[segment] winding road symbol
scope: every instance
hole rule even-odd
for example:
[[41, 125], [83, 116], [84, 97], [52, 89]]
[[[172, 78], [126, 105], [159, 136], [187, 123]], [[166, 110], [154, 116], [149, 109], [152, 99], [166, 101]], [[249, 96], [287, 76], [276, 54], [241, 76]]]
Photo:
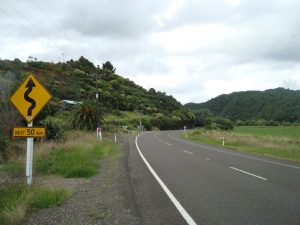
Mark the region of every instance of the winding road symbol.
[[29, 95], [32, 91], [35, 86], [35, 84], [32, 79], [29, 79], [29, 80], [26, 85], [25, 87], [27, 88], [26, 92], [24, 94], [24, 98], [27, 102], [31, 103], [31, 105], [28, 109], [27, 112], [27, 116], [32, 116], [32, 111], [36, 106], [36, 101], [33, 99], [29, 97]]
[[23, 82], [11, 97], [10, 100], [11, 102], [17, 109], [27, 122], [27, 123], [31, 123], [33, 120], [48, 102], [51, 98], [52, 97], [51, 95], [43, 85], [36, 79], [34, 75], [30, 74], [29, 75]]

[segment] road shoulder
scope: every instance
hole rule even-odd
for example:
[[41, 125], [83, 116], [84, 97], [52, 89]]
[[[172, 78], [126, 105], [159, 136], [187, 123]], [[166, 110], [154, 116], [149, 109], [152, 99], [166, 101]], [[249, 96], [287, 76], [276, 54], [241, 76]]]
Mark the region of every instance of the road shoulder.
[[[58, 207], [45, 209], [35, 212], [28, 217], [24, 223], [27, 225], [33, 224], [42, 225], [58, 225], [101, 224], [140, 224], [140, 217], [137, 209], [128, 174], [127, 164], [128, 152], [128, 143], [123, 144], [122, 142], [121, 156], [108, 158], [100, 161], [101, 168], [99, 173], [91, 178], [83, 180], [79, 178], [77, 181], [65, 179], [65, 187], [71, 188], [74, 192], [74, 193], [68, 200]], [[63, 183], [55, 181], [55, 178], [51, 178], [52, 180], [43, 181], [49, 186], [58, 186]]]

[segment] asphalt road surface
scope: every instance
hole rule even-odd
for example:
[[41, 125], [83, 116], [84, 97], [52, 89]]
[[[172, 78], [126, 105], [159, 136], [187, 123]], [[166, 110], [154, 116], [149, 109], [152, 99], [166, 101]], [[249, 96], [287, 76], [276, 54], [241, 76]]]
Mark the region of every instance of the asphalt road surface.
[[[159, 223], [159, 218], [153, 218], [153, 224], [188, 224], [211, 225], [300, 225], [300, 164], [293, 162], [258, 156], [252, 154], [242, 153], [224, 148], [216, 147], [198, 143], [179, 138], [179, 131], [167, 131], [163, 132], [148, 132], [138, 135], [131, 145], [140, 157], [135, 160], [142, 164], [148, 171], [146, 176], [153, 180], [153, 184], [145, 184], [140, 189], [137, 198], [152, 194], [156, 192], [161, 192], [148, 198], [160, 198], [156, 201], [165, 201], [165, 207], [160, 205], [161, 217], [164, 221]], [[139, 168], [134, 175], [137, 181], [144, 178], [138, 178]], [[152, 187], [150, 191], [146, 188]]]

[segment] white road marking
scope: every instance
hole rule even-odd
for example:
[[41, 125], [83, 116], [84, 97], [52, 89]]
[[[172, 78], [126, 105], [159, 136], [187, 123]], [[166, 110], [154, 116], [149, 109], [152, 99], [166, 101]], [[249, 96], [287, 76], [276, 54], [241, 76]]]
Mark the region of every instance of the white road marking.
[[165, 143], [170, 146], [172, 144], [169, 143]]
[[189, 154], [193, 155], [193, 153], [189, 151], [185, 150], [182, 150], [185, 152]]
[[247, 158], [255, 160], [269, 163], [274, 164], [275, 164], [292, 168], [296, 169], [300, 169], [300, 167], [296, 166], [288, 165], [289, 164], [280, 163], [272, 161], [262, 159], [254, 157], [243, 155], [231, 152], [226, 151], [213, 148], [211, 148], [207, 146], [201, 145], [194, 143], [178, 139], [173, 137], [169, 134], [168, 133], [168, 137], [179, 142], [185, 143], [196, 146], [204, 148], [215, 151], [221, 152], [226, 154], [235, 155], [235, 156]]
[[209, 161], [211, 159], [208, 158], [204, 158]]
[[238, 169], [234, 167], [230, 167], [230, 168], [238, 171], [246, 174], [263, 180], [269, 180], [265, 178], [251, 173]]
[[148, 168], [152, 174], [161, 186], [174, 205], [189, 225], [196, 225], [196, 223], [183, 207], [171, 192], [168, 188], [163, 182], [151, 166], [145, 158], [140, 149], [137, 143], [138, 137], [142, 134], [138, 134], [140, 135], [137, 135], [135, 141], [136, 147], [141, 157]]

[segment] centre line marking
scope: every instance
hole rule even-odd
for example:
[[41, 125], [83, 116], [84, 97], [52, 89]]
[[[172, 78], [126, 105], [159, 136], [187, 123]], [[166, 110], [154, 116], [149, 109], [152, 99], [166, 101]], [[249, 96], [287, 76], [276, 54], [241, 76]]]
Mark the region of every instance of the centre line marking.
[[193, 153], [189, 151], [185, 150], [182, 150], [185, 152], [189, 154], [193, 155]]
[[209, 158], [205, 158], [207, 160], [211, 160]]
[[169, 143], [165, 143], [170, 146], [172, 144]]
[[254, 174], [241, 170], [234, 167], [230, 167], [230, 168], [238, 171], [244, 173], [248, 175], [253, 176], [260, 179], [265, 180], [269, 180], [263, 177], [259, 176], [258, 176]]

